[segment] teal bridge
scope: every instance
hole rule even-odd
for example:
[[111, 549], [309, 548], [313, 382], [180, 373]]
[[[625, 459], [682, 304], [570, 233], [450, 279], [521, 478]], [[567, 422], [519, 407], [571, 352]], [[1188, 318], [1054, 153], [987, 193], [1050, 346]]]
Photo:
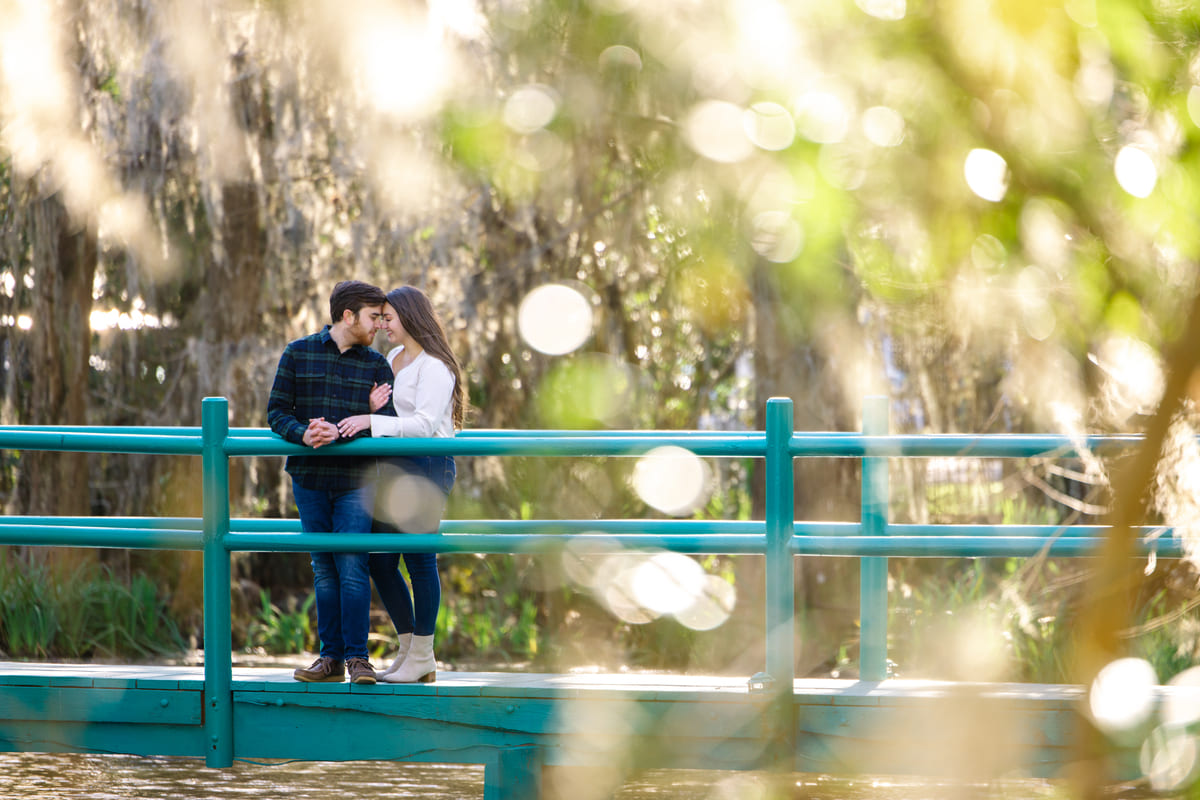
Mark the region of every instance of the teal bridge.
[[[795, 433], [791, 400], [769, 400], [765, 432], [466, 431], [452, 439], [369, 439], [340, 445], [345, 455], [448, 454], [457, 456], [612, 457], [638, 455], [669, 444], [701, 456], [765, 459], [766, 519], [755, 521], [640, 520], [445, 520], [435, 535], [301, 533], [296, 519], [230, 519], [229, 468], [231, 458], [304, 453], [265, 429], [229, 428], [227, 400], [206, 398], [200, 428], [0, 427], [2, 449], [201, 456], [203, 465], [203, 518], [0, 517], [0, 545], [136, 548], [203, 551], [205, 666], [199, 667], [111, 666], [0, 662], [0, 751], [106, 753], [204, 758], [208, 767], [227, 767], [236, 759], [369, 760], [483, 764], [486, 800], [541, 796], [544, 767], [727, 769], [842, 774], [919, 774], [982, 778], [1001, 775], [1062, 776], [1072, 760], [1072, 737], [1087, 696], [1078, 686], [998, 683], [966, 684], [889, 678], [887, 668], [887, 558], [904, 556], [973, 557], [1086, 556], [1096, 552], [1106, 532], [1102, 526], [893, 525], [888, 519], [888, 459], [906, 457], [1031, 457], [1134, 447], [1138, 436], [986, 435], [889, 435], [887, 398], [867, 398], [862, 433]], [[574, 549], [609, 552], [615, 540], [623, 546], [689, 553], [751, 554], [765, 557], [765, 631], [762, 673], [733, 677], [442, 672], [434, 685], [297, 684], [288, 670], [231, 666], [231, 553], [252, 551], [389, 550], [482, 553], [558, 553], [568, 541]], [[794, 559], [800, 556], [857, 557], [861, 568], [861, 648], [858, 680], [796, 679], [794, 664]], [[793, 459], [814, 457], [862, 459], [861, 518], [857, 523], [794, 520]], [[1141, 546], [1166, 559], [1182, 556], [1182, 547], [1170, 531], [1141, 529]], [[1107, 765], [1114, 780], [1136, 776], [1136, 749]]]

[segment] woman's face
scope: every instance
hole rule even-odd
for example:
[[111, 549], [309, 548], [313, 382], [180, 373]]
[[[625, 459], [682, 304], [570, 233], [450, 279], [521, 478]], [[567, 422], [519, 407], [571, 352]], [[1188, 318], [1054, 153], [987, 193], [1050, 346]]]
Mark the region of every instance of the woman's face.
[[389, 343], [396, 345], [399, 344], [406, 344], [409, 339], [409, 335], [402, 325], [399, 316], [394, 307], [390, 304], [385, 303], [383, 307], [383, 313], [381, 317], [381, 327], [385, 332]]

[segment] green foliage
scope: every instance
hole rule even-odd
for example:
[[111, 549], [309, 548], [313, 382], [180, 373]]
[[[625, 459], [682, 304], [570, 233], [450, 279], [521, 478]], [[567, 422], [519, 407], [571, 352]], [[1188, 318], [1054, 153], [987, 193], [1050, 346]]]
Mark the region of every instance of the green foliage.
[[55, 575], [45, 564], [25, 562], [6, 551], [0, 554], [0, 650], [12, 658], [140, 658], [181, 652], [185, 646], [176, 626], [165, 610], [164, 600], [154, 582], [139, 573], [127, 584], [120, 582], [105, 565], [85, 564], [66, 577]]
[[485, 659], [490, 663], [529, 662], [538, 658], [541, 650], [545, 619], [541, 593], [536, 591], [538, 565], [530, 556], [488, 557], [465, 555], [452, 555], [439, 558], [443, 587], [443, 601], [435, 634], [439, 647], [439, 657], [449, 658]]
[[1200, 643], [1196, 635], [1200, 628], [1200, 613], [1195, 610], [1196, 604], [1191, 596], [1163, 588], [1145, 603], [1138, 617], [1141, 623], [1132, 628], [1128, 633], [1132, 654], [1145, 659], [1154, 667], [1156, 675], [1164, 682], [1183, 671], [1200, 663]]
[[[1044, 683], [1060, 683], [1069, 681], [1065, 660], [1070, 651], [1070, 625], [1063, 622], [1062, 598], [1044, 594], [1033, 606], [1011, 589], [1021, 560], [939, 559], [918, 564], [911, 560], [893, 560], [891, 577], [897, 589], [891, 593], [889, 621], [889, 655], [900, 676], [965, 680], [1017, 680]], [[979, 631], [995, 648], [994, 657], [981, 664], [973, 663], [971, 649], [981, 645], [969, 635]]]
[[549, 427], [569, 429], [593, 429], [607, 427], [620, 427], [631, 422], [629, 418], [633, 386], [630, 371], [617, 361], [598, 357], [579, 357], [559, 362], [545, 377], [537, 397], [543, 419]]
[[246, 650], [261, 650], [268, 653], [281, 654], [315, 651], [318, 645], [316, 634], [312, 623], [315, 594], [310, 592], [298, 607], [294, 597], [290, 598], [288, 611], [282, 610], [271, 602], [269, 590], [263, 588], [260, 592], [260, 607], [256, 615], [247, 628]]
[[[1002, 679], [1038, 683], [1068, 683], [1074, 680], [1070, 663], [1085, 566], [1071, 559], [1009, 559], [893, 559], [890, 568], [892, 585], [889, 613], [889, 654], [902, 677]], [[1163, 578], [1167, 585], [1148, 598], [1137, 600], [1130, 613], [1133, 626], [1123, 632], [1129, 654], [1147, 659], [1163, 682], [1200, 661], [1196, 635], [1200, 628], [1200, 619], [1188, 580], [1180, 584], [1171, 578]], [[999, 647], [995, 653], [994, 672], [971, 676], [958, 668], [971, 657], [961, 650], [979, 644], [968, 636], [974, 630], [985, 630]]]
[[110, 72], [103, 77], [98, 87], [101, 92], [109, 95], [115, 101], [121, 101], [121, 92], [117, 77], [115, 72]]
[[1051, 525], [1061, 522], [1060, 515], [1057, 510], [1046, 505], [1033, 505], [1026, 496], [1019, 495], [1014, 497], [1004, 497], [1000, 502], [1001, 524], [1036, 524]]

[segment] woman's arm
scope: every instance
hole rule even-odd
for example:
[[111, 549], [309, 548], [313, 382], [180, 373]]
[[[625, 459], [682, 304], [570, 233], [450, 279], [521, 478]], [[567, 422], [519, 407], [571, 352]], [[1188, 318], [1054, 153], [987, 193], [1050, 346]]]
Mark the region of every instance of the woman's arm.
[[[358, 433], [371, 427], [371, 415], [367, 414], [353, 415], [342, 420], [337, 425], [337, 430], [339, 435], [344, 438], [352, 437]], [[369, 406], [373, 414], [386, 406], [391, 394], [391, 385], [387, 383], [376, 383], [369, 394]]]
[[[412, 409], [396, 407], [396, 417], [370, 415], [371, 436], [429, 437], [434, 435], [442, 424], [452, 401], [454, 382], [454, 376], [441, 361], [429, 357], [421, 366], [415, 378], [415, 395]], [[397, 386], [393, 393], [393, 401], [398, 400], [402, 394], [400, 383], [403, 379], [402, 374], [397, 376]]]

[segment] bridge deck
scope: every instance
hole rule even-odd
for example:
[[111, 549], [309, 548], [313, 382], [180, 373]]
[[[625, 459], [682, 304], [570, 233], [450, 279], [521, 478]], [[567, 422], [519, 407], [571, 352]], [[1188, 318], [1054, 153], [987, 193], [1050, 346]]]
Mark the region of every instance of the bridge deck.
[[[437, 681], [430, 684], [395, 684], [355, 685], [348, 682], [326, 684], [295, 682], [290, 667], [233, 667], [234, 691], [264, 691], [290, 693], [443, 696], [481, 696], [573, 699], [610, 693], [642, 700], [761, 701], [749, 689], [749, 678], [649, 672], [606, 673], [586, 671], [567, 673], [489, 672], [438, 671]], [[1078, 686], [1055, 684], [997, 683], [972, 683], [910, 679], [893, 679], [877, 682], [842, 679], [796, 679], [792, 685], [797, 705], [894, 705], [917, 699], [967, 696], [997, 699], [1031, 707], [1074, 707], [1084, 695]], [[203, 666], [123, 665], [0, 661], [0, 692], [13, 687], [67, 687], [174, 690], [203, 690], [204, 674]]]
[[[324, 761], [391, 760], [489, 764], [513, 752], [537, 754], [534, 763], [563, 766], [621, 765], [627, 768], [763, 769], [775, 763], [781, 742], [795, 753], [790, 765], [796, 772], [963, 775], [1056, 775], [1070, 761], [1070, 732], [1082, 695], [1078, 687], [1003, 683], [969, 684], [916, 680], [797, 680], [781, 727], [766, 695], [749, 691], [747, 678], [664, 674], [555, 674], [441, 671], [433, 684], [396, 685], [308, 684], [293, 681], [290, 668], [239, 667], [233, 669], [234, 749], [236, 758], [273, 758]], [[107, 752], [176, 756], [205, 756], [204, 685], [201, 667], [91, 665], [0, 662], [0, 750], [47, 752]]]

